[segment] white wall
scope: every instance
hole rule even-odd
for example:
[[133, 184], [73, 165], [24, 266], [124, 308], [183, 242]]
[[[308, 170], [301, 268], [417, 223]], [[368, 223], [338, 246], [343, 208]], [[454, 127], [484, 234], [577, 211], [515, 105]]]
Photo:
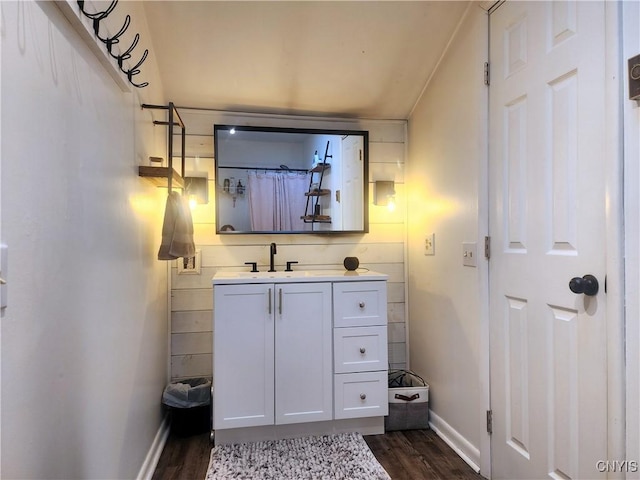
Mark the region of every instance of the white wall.
[[[162, 422], [160, 399], [167, 377], [167, 264], [156, 260], [165, 194], [137, 176], [137, 165], [150, 155], [164, 155], [162, 138], [151, 124], [151, 113], [140, 110], [140, 101], [157, 102], [160, 85], [152, 57], [143, 66], [140, 78], [152, 82], [147, 91], [123, 92], [74, 31], [53, 2], [2, 2], [2, 82], [1, 89], [2, 241], [9, 245], [8, 306], [1, 317], [2, 409], [2, 478], [136, 478]], [[148, 37], [141, 5], [122, 1], [115, 11], [132, 13], [132, 28], [141, 33], [141, 44], [135, 52], [141, 55]]]
[[[275, 262], [278, 270], [283, 269], [287, 259], [301, 262], [295, 268], [343, 268], [342, 263], [345, 256], [358, 256], [361, 266], [388, 274], [389, 361], [392, 368], [405, 367], [405, 275], [404, 270], [405, 236], [404, 158], [406, 127], [405, 121], [338, 121], [269, 115], [247, 115], [183, 109], [180, 113], [190, 134], [187, 140], [187, 153], [191, 154], [198, 149], [198, 158], [188, 158], [187, 170], [209, 170], [209, 204], [197, 206], [193, 212], [196, 247], [202, 251], [202, 274], [177, 274], [177, 268], [172, 268], [171, 283], [172, 301], [171, 372], [172, 378], [212, 375], [212, 319], [213, 299], [211, 278], [218, 269], [247, 269], [243, 262], [258, 261], [260, 271], [269, 263], [269, 243], [276, 242], [278, 246]], [[369, 130], [370, 149], [369, 166], [370, 232], [366, 234], [332, 235], [292, 234], [276, 235], [243, 235], [223, 236], [215, 234], [215, 203], [212, 136], [214, 123], [314, 128], [341, 128]], [[398, 209], [390, 213], [386, 208], [372, 205], [372, 180], [376, 179], [396, 180]]]
[[[410, 363], [411, 369], [423, 376], [430, 386], [431, 423], [473, 463], [480, 466], [480, 450], [484, 437], [486, 400], [481, 378], [486, 359], [486, 345], [482, 345], [483, 321], [482, 284], [486, 285], [486, 262], [483, 258], [483, 241], [487, 213], [479, 212], [479, 202], [484, 190], [482, 165], [486, 162], [486, 140], [487, 88], [483, 83], [483, 65], [487, 58], [487, 14], [477, 6], [471, 5], [437, 70], [411, 115], [408, 130], [408, 268]], [[478, 268], [462, 266], [462, 242], [477, 242]], [[435, 256], [425, 256], [425, 236], [435, 233]]]

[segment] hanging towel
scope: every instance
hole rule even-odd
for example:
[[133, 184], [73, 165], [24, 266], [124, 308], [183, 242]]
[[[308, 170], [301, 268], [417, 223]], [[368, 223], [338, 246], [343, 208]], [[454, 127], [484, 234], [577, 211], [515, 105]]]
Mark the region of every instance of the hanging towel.
[[158, 260], [171, 260], [182, 257], [187, 258], [195, 256], [195, 246], [193, 238], [193, 224], [190, 209], [185, 199], [177, 192], [172, 192], [168, 195], [162, 231], [162, 242], [158, 252]]

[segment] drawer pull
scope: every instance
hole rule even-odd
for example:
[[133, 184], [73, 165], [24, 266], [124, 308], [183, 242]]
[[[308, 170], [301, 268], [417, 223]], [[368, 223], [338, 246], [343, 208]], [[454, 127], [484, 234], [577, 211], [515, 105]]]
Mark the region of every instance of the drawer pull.
[[361, 393], [360, 395], [360, 399], [363, 400], [367, 399], [366, 398], [366, 394], [365, 393]]
[[366, 350], [364, 347], [361, 347], [359, 350], [361, 354], [365, 354]]
[[361, 302], [363, 301], [359, 302], [359, 306], [361, 309], [365, 307], [365, 302]]

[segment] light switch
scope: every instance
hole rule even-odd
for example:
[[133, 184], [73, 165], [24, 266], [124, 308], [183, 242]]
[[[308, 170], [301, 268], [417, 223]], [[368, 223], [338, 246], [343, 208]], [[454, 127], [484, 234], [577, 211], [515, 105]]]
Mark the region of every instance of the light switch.
[[473, 242], [463, 242], [462, 246], [463, 260], [463, 266], [477, 267], [477, 243]]
[[435, 255], [435, 233], [430, 233], [432, 234], [428, 234], [425, 238], [425, 247], [424, 254], [430, 256]]

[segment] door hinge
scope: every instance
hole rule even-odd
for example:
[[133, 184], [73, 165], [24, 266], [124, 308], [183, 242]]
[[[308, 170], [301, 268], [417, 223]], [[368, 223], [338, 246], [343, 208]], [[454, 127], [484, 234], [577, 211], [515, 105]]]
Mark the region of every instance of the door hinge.
[[486, 418], [487, 432], [490, 436], [491, 435], [493, 430], [492, 425], [492, 410], [487, 410], [486, 413]]
[[489, 62], [485, 62], [484, 65], [484, 84], [487, 86], [491, 85], [490, 84], [490, 66]]
[[485, 236], [484, 243], [484, 255], [487, 260], [489, 260], [491, 255], [490, 246], [490, 236]]
[[359, 161], [362, 161], [362, 151], [363, 150], [359, 149]]

